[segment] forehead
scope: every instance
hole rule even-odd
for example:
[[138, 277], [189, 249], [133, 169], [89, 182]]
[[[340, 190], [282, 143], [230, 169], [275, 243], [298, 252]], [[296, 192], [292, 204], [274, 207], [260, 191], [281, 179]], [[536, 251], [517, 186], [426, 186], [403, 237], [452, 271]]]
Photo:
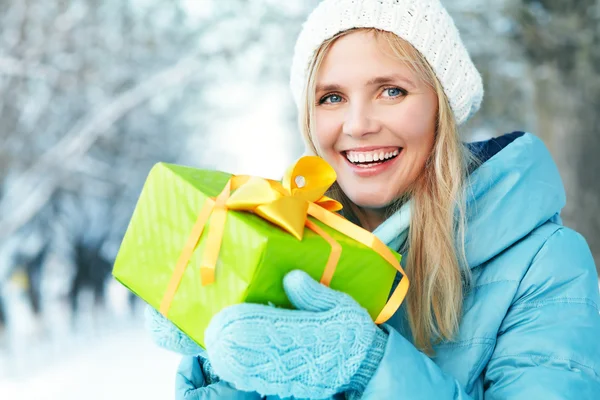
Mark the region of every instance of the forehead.
[[[379, 75], [402, 74], [412, 78], [413, 74], [408, 64], [412, 59], [402, 59], [382, 36], [370, 31], [358, 30], [340, 37], [332, 44], [325, 55], [316, 77], [318, 82], [325, 80], [329, 81], [356, 78], [368, 79], [373, 76]], [[411, 52], [410, 45], [399, 40], [403, 54], [410, 56]]]

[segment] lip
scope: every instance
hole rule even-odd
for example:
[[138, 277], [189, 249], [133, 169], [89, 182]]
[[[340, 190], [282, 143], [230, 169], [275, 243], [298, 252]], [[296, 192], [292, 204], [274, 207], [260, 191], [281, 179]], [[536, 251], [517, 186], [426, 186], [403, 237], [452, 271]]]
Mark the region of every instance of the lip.
[[[354, 164], [349, 161], [346, 156], [342, 152], [340, 155], [344, 160], [351, 171], [356, 175], [360, 177], [372, 177], [380, 174], [393, 167], [403, 155], [404, 148], [400, 148], [400, 153], [394, 158], [389, 161], [385, 162], [369, 167], [361, 167]], [[371, 147], [373, 150], [384, 149], [384, 148]], [[348, 150], [351, 151], [359, 151], [357, 150]], [[393, 147], [396, 149], [399, 147]], [[366, 149], [361, 151], [367, 151]]]

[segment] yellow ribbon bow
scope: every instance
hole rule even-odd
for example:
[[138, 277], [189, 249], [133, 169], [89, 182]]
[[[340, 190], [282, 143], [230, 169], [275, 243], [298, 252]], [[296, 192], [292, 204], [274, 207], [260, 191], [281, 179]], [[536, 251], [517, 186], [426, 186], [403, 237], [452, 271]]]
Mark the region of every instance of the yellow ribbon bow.
[[378, 325], [390, 318], [402, 302], [408, 290], [409, 282], [401, 266], [390, 250], [371, 233], [353, 224], [333, 212], [342, 209], [342, 204], [324, 195], [337, 178], [332, 167], [319, 157], [313, 156], [306, 156], [301, 158], [287, 170], [281, 182], [250, 176], [232, 176], [216, 199], [207, 199], [201, 211], [177, 263], [176, 267], [160, 307], [160, 312], [166, 316], [169, 308], [187, 265], [201, 236], [207, 221], [211, 219], [200, 269], [202, 285], [213, 284], [215, 277], [215, 270], [224, 230], [227, 210], [235, 210], [252, 212], [284, 229], [298, 239], [302, 240], [305, 226], [325, 239], [331, 245], [331, 251], [320, 282], [328, 286], [335, 271], [341, 252], [341, 245], [317, 225], [308, 219], [309, 215], [376, 251], [397, 270], [402, 273], [403, 277], [388, 302], [375, 321]]
[[299, 240], [302, 240], [307, 218], [307, 214], [310, 203], [314, 203], [330, 211], [339, 211], [342, 207], [340, 203], [325, 196], [325, 192], [336, 181], [336, 175], [332, 168], [321, 158], [313, 156], [305, 156], [286, 171], [281, 183], [276, 181], [255, 177], [250, 177], [229, 197], [225, 203], [226, 208], [233, 210], [251, 211], [265, 219], [279, 226], [290, 233]]

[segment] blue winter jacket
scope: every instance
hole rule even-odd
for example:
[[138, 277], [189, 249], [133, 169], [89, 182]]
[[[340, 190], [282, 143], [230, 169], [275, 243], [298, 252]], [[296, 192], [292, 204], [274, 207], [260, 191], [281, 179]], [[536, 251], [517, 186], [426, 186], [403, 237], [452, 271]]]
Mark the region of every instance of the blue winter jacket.
[[[557, 168], [543, 143], [532, 134], [514, 133], [489, 141], [473, 145], [475, 153], [486, 161], [471, 174], [467, 205], [468, 223], [466, 242], [467, 261], [473, 275], [473, 286], [464, 298], [463, 315], [456, 341], [436, 345], [434, 358], [428, 357], [413, 346], [403, 307], [383, 326], [389, 337], [384, 357], [363, 395], [363, 399], [567, 399], [600, 399], [600, 301], [597, 273], [589, 248], [581, 235], [561, 224], [559, 214], [565, 203], [565, 193]], [[405, 234], [398, 222], [403, 216], [395, 215], [381, 225], [374, 233], [391, 247], [398, 247]], [[237, 399], [258, 399], [258, 394], [238, 392]], [[189, 375], [191, 371], [180, 371], [180, 375]]]

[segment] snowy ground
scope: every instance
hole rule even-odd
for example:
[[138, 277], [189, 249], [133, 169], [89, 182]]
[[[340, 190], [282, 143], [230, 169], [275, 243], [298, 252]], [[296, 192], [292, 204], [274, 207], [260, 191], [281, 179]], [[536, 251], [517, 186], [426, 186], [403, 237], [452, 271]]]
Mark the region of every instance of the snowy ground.
[[[0, 399], [23, 400], [37, 399], [58, 400], [158, 399], [162, 400], [174, 398], [174, 378], [179, 356], [156, 347], [143, 330], [142, 312], [125, 313], [124, 303], [113, 305], [105, 314], [86, 313], [75, 323], [69, 323], [60, 305], [49, 311], [51, 322], [33, 320], [25, 303], [14, 292], [10, 308], [12, 324], [11, 329], [0, 338]], [[116, 297], [124, 300], [122, 291], [115, 287], [118, 296], [112, 296], [113, 304]]]
[[[3, 399], [23, 400], [44, 399], [78, 400], [139, 399], [170, 399], [174, 398], [173, 382], [174, 374], [179, 358], [155, 347], [147, 340], [139, 330], [131, 329], [107, 336], [74, 354], [63, 357], [58, 357], [45, 367], [41, 368], [30, 375], [26, 375], [0, 382], [0, 392]], [[27, 362], [32, 360], [22, 360]]]

